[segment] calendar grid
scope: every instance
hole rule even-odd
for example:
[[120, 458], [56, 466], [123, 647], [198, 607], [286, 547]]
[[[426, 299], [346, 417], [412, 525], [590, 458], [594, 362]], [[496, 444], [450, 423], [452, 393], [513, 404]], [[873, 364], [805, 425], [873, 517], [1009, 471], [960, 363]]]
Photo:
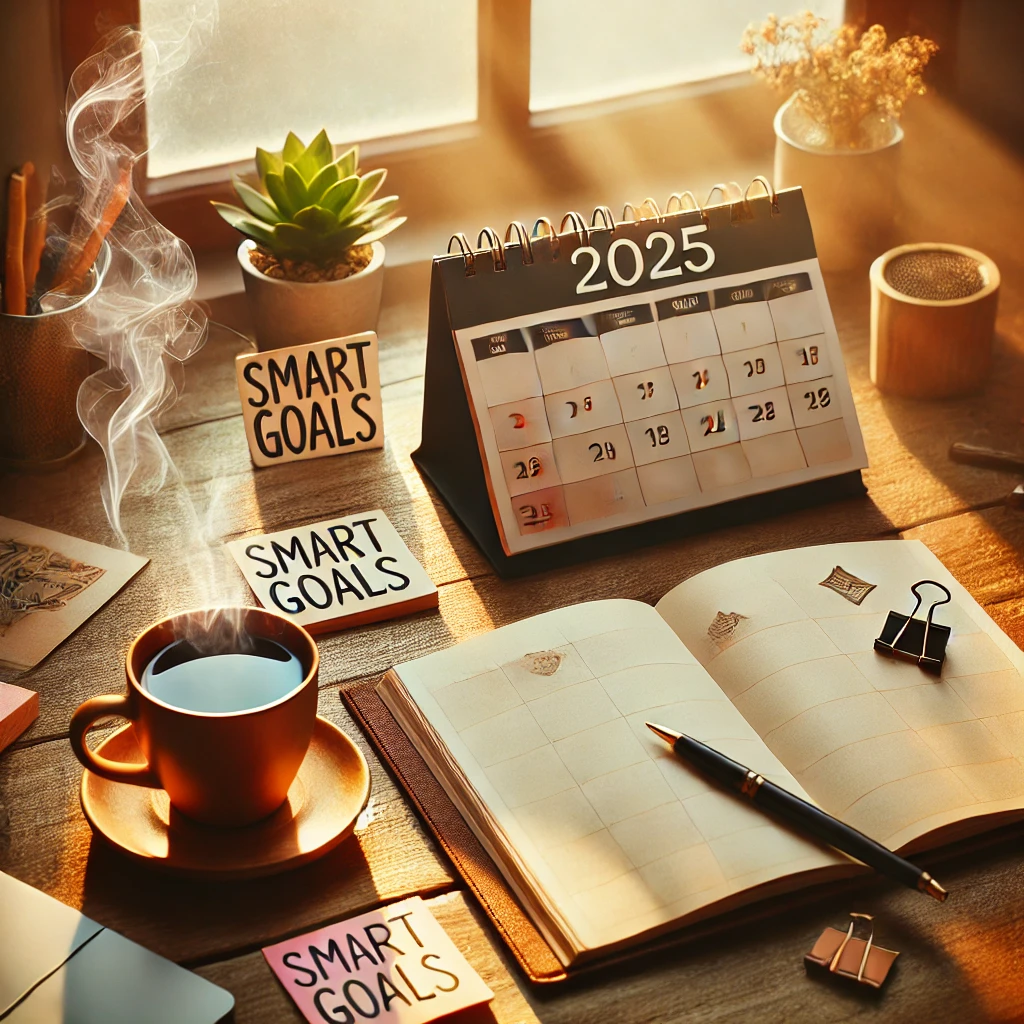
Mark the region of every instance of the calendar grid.
[[464, 328], [455, 335], [475, 408], [480, 440], [508, 549], [524, 550], [664, 515], [863, 466], [863, 446], [816, 260], [637, 296], [635, 302], [600, 302], [518, 319], [513, 323]]

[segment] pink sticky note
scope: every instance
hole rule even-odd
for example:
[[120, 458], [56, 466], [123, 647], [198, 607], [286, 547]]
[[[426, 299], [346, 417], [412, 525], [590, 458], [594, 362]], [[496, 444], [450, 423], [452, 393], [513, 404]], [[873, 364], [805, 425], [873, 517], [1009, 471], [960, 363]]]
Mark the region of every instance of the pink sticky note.
[[421, 898], [415, 897], [268, 947], [262, 951], [270, 967], [310, 1024], [350, 1024], [371, 1019], [377, 1024], [421, 1024], [493, 999], [493, 993], [451, 941]]

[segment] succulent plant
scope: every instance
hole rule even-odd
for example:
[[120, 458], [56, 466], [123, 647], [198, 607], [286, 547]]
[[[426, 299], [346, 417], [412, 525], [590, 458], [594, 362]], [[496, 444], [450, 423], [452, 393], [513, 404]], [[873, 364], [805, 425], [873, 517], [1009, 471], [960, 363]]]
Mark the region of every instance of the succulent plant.
[[257, 147], [256, 162], [261, 190], [236, 176], [232, 184], [244, 208], [214, 201], [213, 205], [227, 223], [278, 257], [310, 262], [322, 266], [340, 258], [347, 249], [383, 238], [407, 219], [390, 215], [398, 202], [397, 195], [374, 199], [386, 176], [384, 168], [360, 175], [358, 171], [358, 147], [352, 147], [335, 160], [329, 136], [323, 129], [307, 146], [290, 131], [281, 152], [272, 153]]

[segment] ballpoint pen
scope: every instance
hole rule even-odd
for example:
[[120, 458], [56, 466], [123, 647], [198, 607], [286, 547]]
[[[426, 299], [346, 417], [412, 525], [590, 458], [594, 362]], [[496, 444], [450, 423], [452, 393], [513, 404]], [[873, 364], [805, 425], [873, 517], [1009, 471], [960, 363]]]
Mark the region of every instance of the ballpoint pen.
[[834, 847], [898, 882], [926, 893], [940, 902], [946, 900], [947, 892], [932, 876], [865, 835], [737, 762], [699, 741], [673, 730], [647, 722], [648, 728], [671, 746], [677, 755], [720, 784], [745, 796], [754, 804], [769, 814], [777, 817], [798, 831]]

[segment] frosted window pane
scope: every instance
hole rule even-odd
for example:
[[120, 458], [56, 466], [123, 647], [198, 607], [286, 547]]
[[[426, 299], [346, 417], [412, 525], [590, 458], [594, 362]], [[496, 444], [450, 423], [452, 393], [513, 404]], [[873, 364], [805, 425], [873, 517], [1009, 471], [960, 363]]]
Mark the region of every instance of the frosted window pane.
[[[779, 6], [765, 0], [531, 0], [530, 110], [537, 112], [732, 74], [750, 68], [750, 58], [738, 50], [741, 36], [748, 23], [762, 20]], [[805, 0], [794, 9], [809, 9], [828, 18], [834, 27], [842, 23], [845, 0]]]
[[[364, 4], [343, 0], [220, 0], [218, 21], [211, 39], [184, 67], [156, 87], [146, 106], [150, 142], [149, 175], [154, 177], [251, 158], [256, 146], [279, 150], [289, 129], [307, 141], [324, 126], [336, 143], [384, 137], [474, 121], [477, 115], [477, 0], [375, 0]], [[140, 0], [142, 29], [155, 38], [175, 36], [183, 0]], [[148, 62], [146, 74], [154, 74], [154, 61]]]

